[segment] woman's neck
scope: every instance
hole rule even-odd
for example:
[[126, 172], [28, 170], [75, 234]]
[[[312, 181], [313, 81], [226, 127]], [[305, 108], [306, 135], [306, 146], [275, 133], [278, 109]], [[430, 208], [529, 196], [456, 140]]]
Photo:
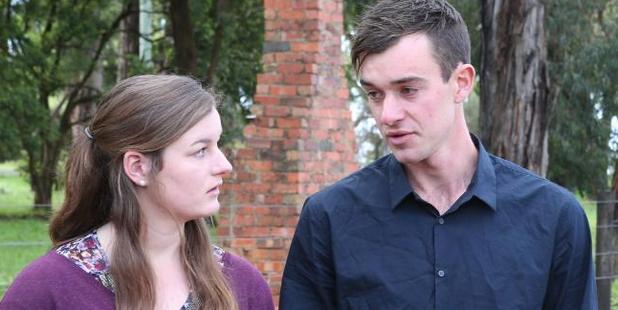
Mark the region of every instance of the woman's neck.
[[184, 224], [174, 217], [170, 210], [166, 209], [145, 192], [138, 192], [137, 196], [141, 209], [142, 228], [140, 235], [140, 242], [145, 253], [149, 258], [154, 260], [160, 258], [168, 259], [169, 258], [179, 258], [184, 230]]
[[151, 223], [147, 223], [144, 227], [144, 231], [142, 232], [141, 241], [142, 247], [145, 253], [153, 262], [160, 259], [166, 260], [172, 258], [180, 258], [180, 249], [182, 241], [182, 226], [168, 223], [168, 225], [158, 225]]
[[[164, 223], [158, 223], [159, 225], [152, 223], [147, 223], [141, 233], [140, 241], [143, 252], [153, 264], [160, 261], [180, 260], [180, 249], [182, 241], [181, 226], [168, 224], [169, 225], [161, 225]], [[97, 234], [102, 247], [105, 252], [111, 255], [116, 238], [117, 231], [112, 223], [108, 222], [102, 226], [97, 230]]]

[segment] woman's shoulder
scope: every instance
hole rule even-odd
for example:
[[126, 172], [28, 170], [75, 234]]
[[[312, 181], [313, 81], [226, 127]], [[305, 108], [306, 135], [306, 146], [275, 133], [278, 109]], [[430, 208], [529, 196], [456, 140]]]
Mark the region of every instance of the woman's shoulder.
[[222, 255], [223, 270], [227, 277], [232, 281], [241, 281], [239, 282], [260, 286], [267, 286], [267, 284], [263, 277], [261, 273], [257, 268], [244, 258], [227, 251]]
[[29, 263], [17, 276], [13, 284], [16, 285], [22, 283], [27, 285], [36, 284], [46, 285], [46, 283], [53, 282], [54, 279], [58, 278], [58, 275], [65, 274], [71, 270], [71, 266], [66, 259], [59, 255], [52, 249], [42, 256]]
[[229, 273], [235, 274], [240, 273], [244, 277], [251, 276], [258, 277], [261, 279], [263, 279], [261, 274], [254, 265], [244, 258], [228, 251], [222, 252], [221, 258], [224, 268], [227, 271], [226, 274]]
[[[25, 309], [33, 307], [37, 309], [47, 309], [46, 301], [52, 299], [52, 293], [49, 287], [49, 276], [54, 274], [53, 270], [58, 268], [55, 263], [57, 256], [51, 251], [32, 262], [23, 269], [17, 276], [5, 293], [3, 298], [0, 302], [0, 309]], [[26, 303], [23, 301], [29, 301]]]
[[[16, 277], [7, 290], [0, 304], [0, 309], [20, 309], [24, 307], [40, 309], [44, 309], [49, 300], [53, 300], [55, 283], [59, 276], [66, 273], [65, 269], [68, 265], [63, 262], [63, 258], [59, 256], [52, 250], [28, 264]], [[28, 301], [25, 305], [24, 301]]]
[[237, 255], [226, 251], [222, 254], [223, 271], [228, 279], [237, 298], [240, 309], [274, 309], [274, 306], [271, 291], [261, 272], [247, 260]]
[[[95, 283], [91, 282], [86, 274], [64, 257], [58, 254], [55, 250], [51, 250], [28, 265], [19, 273], [7, 290], [0, 304], [0, 309], [51, 309], [61, 305], [75, 305], [79, 304], [86, 305], [94, 298], [109, 297], [104, 291], [97, 287]], [[98, 300], [99, 306], [105, 306], [110, 303]]]

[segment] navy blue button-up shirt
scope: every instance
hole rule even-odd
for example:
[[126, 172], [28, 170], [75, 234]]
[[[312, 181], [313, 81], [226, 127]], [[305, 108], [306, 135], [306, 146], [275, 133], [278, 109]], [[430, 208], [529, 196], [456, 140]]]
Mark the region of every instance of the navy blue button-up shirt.
[[388, 155], [307, 199], [303, 208], [284, 271], [280, 304], [281, 310], [294, 309], [506, 309], [596, 309], [596, 293], [589, 226], [582, 208], [568, 191], [510, 162], [488, 154], [480, 143], [474, 139], [479, 151], [477, 170], [466, 192], [442, 216], [429, 204], [416, 195], [408, 182], [403, 167], [392, 155]]

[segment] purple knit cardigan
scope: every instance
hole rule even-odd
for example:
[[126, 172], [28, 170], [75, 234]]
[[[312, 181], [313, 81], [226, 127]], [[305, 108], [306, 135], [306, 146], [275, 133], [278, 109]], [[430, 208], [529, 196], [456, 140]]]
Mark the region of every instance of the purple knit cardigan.
[[[93, 277], [82, 270], [72, 262], [52, 250], [29, 265], [20, 273], [6, 292], [0, 304], [0, 310], [27, 309], [45, 310], [50, 309], [110, 310], [115, 309], [114, 294]], [[252, 265], [242, 258], [226, 252], [223, 257], [223, 270], [237, 299], [240, 310], [274, 310], [270, 288], [260, 274]]]

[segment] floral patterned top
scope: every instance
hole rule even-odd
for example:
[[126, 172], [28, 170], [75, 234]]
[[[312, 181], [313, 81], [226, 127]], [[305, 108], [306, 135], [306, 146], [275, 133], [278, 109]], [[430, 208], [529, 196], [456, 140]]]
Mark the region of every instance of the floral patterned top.
[[[93, 276], [104, 286], [113, 292], [114, 290], [114, 283], [109, 270], [110, 262], [103, 249], [99, 241], [96, 230], [90, 233], [66, 243], [56, 249], [57, 253], [67, 258], [87, 273]], [[180, 310], [189, 310], [198, 309], [201, 301], [190, 293]], [[223, 249], [213, 245], [213, 255], [216, 261], [223, 267], [223, 257], [225, 253]]]

